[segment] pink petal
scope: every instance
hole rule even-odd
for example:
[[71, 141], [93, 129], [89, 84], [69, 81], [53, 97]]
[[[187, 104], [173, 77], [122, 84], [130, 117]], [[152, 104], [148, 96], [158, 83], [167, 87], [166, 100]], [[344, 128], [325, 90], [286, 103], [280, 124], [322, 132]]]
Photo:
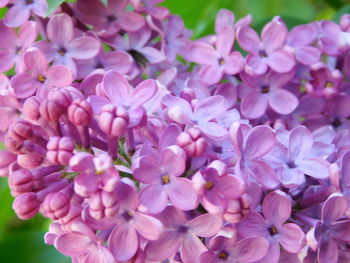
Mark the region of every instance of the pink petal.
[[286, 115], [291, 113], [296, 109], [299, 104], [297, 97], [292, 93], [286, 90], [282, 89], [276, 89], [272, 91], [271, 91], [269, 95], [269, 104], [272, 109], [277, 113]]
[[339, 193], [334, 193], [327, 199], [322, 208], [322, 212], [321, 216], [322, 220], [326, 223], [330, 223], [334, 222], [343, 216], [344, 216], [346, 211], [348, 207], [347, 202], [345, 197]]
[[151, 260], [156, 261], [160, 261], [165, 260], [174, 256], [177, 252], [180, 246], [180, 244], [182, 239], [179, 235], [175, 235], [177, 234], [173, 232], [168, 231], [170, 232], [164, 232], [160, 238], [158, 240], [147, 243], [145, 250], [146, 257]]
[[161, 165], [159, 161], [152, 156], [146, 155], [145, 155], [136, 159], [133, 163], [133, 174], [136, 179], [143, 183], [152, 183], [156, 182], [160, 180], [161, 172]]
[[262, 206], [262, 211], [265, 217], [269, 223], [273, 223], [277, 227], [281, 225], [288, 219], [291, 214], [291, 202], [288, 198], [284, 192], [278, 190], [268, 194], [264, 199]]
[[289, 157], [293, 160], [300, 160], [304, 158], [310, 151], [312, 147], [313, 143], [313, 137], [311, 133], [307, 128], [303, 126], [301, 126], [294, 128], [291, 132], [289, 138]]
[[285, 250], [286, 249], [288, 252], [293, 253], [297, 253], [303, 248], [305, 241], [305, 235], [298, 225], [292, 223], [288, 223], [283, 225], [282, 226], [279, 230], [279, 241]]
[[90, 250], [88, 254], [85, 256], [82, 259], [84, 263], [114, 263], [115, 261], [115, 259], [111, 252], [106, 247], [99, 245], [94, 248], [95, 249]]
[[47, 62], [46, 58], [42, 52], [38, 49], [36, 48], [32, 48], [34, 49], [31, 49], [25, 53], [23, 58], [26, 65], [28, 69], [31, 69], [34, 74], [43, 72], [47, 67], [48, 62]]
[[350, 152], [348, 152], [342, 157], [341, 162], [341, 184], [343, 187], [347, 187], [350, 186]]
[[265, 112], [267, 108], [268, 104], [268, 98], [265, 96], [256, 91], [253, 91], [248, 95], [243, 98], [241, 105], [241, 110], [243, 115], [251, 119], [255, 119], [261, 117]]
[[237, 39], [240, 46], [246, 51], [250, 52], [255, 53], [259, 50], [260, 46], [260, 40], [258, 35], [252, 28], [248, 27], [244, 27], [240, 28], [237, 34]]
[[225, 63], [224, 65], [225, 73], [229, 75], [234, 75], [238, 73], [243, 70], [245, 64], [244, 63], [244, 59], [241, 53], [236, 51], [233, 51], [229, 56], [225, 58]]
[[148, 212], [154, 214], [158, 214], [163, 211], [166, 207], [169, 201], [168, 199], [168, 195], [164, 187], [160, 184], [153, 184], [148, 186], [147, 186], [142, 189], [139, 196], [141, 205], [142, 205], [146, 207]]
[[89, 247], [93, 244], [91, 239], [87, 236], [78, 232], [72, 232], [68, 233], [62, 234], [57, 237], [55, 241], [55, 245], [56, 249], [62, 253], [62, 254], [73, 257], [77, 257], [80, 256], [89, 251]]
[[131, 69], [133, 61], [132, 57], [127, 53], [122, 51], [112, 51], [114, 52], [110, 52], [104, 57], [103, 62], [107, 70], [108, 69], [115, 70], [120, 73], [124, 74], [128, 73]]
[[162, 103], [168, 107], [169, 108], [168, 113], [169, 118], [179, 123], [184, 124], [192, 124], [193, 115], [191, 106], [190, 105], [187, 101], [177, 97], [169, 95], [165, 95], [162, 99]]
[[227, 9], [220, 9], [220, 10], [217, 15], [215, 23], [215, 31], [217, 34], [226, 26], [233, 26], [233, 25], [235, 18], [234, 14], [229, 10]]
[[60, 45], [64, 45], [73, 39], [73, 24], [72, 20], [69, 15], [65, 14], [55, 14], [49, 21], [47, 27], [47, 35], [49, 40], [54, 43]]
[[268, 59], [264, 58], [261, 58], [259, 55], [255, 54], [251, 53], [253, 54], [249, 54], [246, 58], [246, 72], [252, 75], [261, 75], [267, 72], [268, 68], [268, 63], [267, 65]]
[[35, 79], [31, 76], [26, 74], [21, 74], [14, 76], [11, 80], [11, 85], [17, 98], [27, 98], [33, 95], [36, 91], [42, 84], [34, 80]]
[[207, 213], [199, 216], [193, 219], [187, 223], [188, 228], [189, 226], [189, 231], [197, 236], [206, 237], [208, 237], [213, 236], [217, 234], [221, 228], [223, 223], [222, 219], [220, 215], [216, 215]]
[[205, 122], [207, 123], [203, 123], [198, 126], [203, 133], [209, 137], [215, 140], [221, 140], [225, 139], [228, 134], [228, 132], [225, 128], [218, 124], [213, 122]]
[[219, 55], [215, 49], [214, 48], [214, 47], [207, 43], [198, 41], [191, 44], [191, 45], [188, 50], [188, 53], [192, 61], [196, 62], [196, 63], [204, 65], [214, 65], [217, 63]]
[[140, 235], [148, 240], [157, 240], [162, 232], [163, 228], [162, 224], [159, 220], [154, 217], [150, 216], [140, 213], [135, 213], [134, 216], [134, 225], [137, 231]]
[[268, 189], [272, 189], [276, 188], [279, 184], [279, 180], [278, 180], [274, 170], [268, 164], [263, 161], [258, 161], [254, 160], [249, 162], [248, 167], [250, 173], [250, 177], [254, 177], [256, 181], [265, 188]]
[[162, 52], [155, 48], [151, 47], [142, 47], [144, 48], [139, 48], [138, 51], [144, 55], [149, 63], [152, 64], [160, 63], [166, 59], [166, 57]]
[[217, 117], [226, 112], [227, 107], [227, 103], [224, 97], [223, 97], [219, 95], [215, 95], [204, 99], [200, 101], [199, 102], [196, 106], [194, 112], [196, 120], [204, 122], [212, 120]]
[[150, 80], [145, 80], [138, 84], [133, 92], [131, 99], [132, 107], [132, 108], [136, 108], [142, 105], [148, 101], [157, 93], [158, 89], [157, 83], [153, 80], [149, 79]]
[[101, 108], [105, 105], [110, 103], [110, 101], [106, 98], [99, 96], [90, 96], [88, 99], [88, 101], [92, 107], [95, 114], [100, 114], [101, 112]]
[[331, 239], [330, 239], [327, 241], [322, 243], [318, 251], [318, 262], [321, 263], [337, 263], [338, 261], [338, 254], [339, 256], [338, 246], [335, 240]]
[[32, 9], [33, 12], [37, 15], [41, 17], [45, 17], [46, 13], [47, 15], [48, 8], [48, 4], [46, 0], [35, 0], [35, 4], [33, 4]]
[[318, 48], [312, 47], [306, 46], [308, 47], [302, 47], [296, 50], [296, 59], [301, 63], [308, 66], [316, 63], [320, 61], [321, 52], [320, 51]]
[[15, 55], [10, 53], [8, 50], [0, 50], [0, 70], [3, 72], [5, 72], [11, 69], [15, 62]]
[[185, 178], [174, 178], [169, 185], [168, 193], [171, 201], [176, 207], [184, 211], [186, 211], [194, 209], [197, 205], [197, 194], [193, 187], [192, 183], [189, 179]]
[[119, 261], [125, 261], [129, 260], [136, 254], [139, 244], [139, 239], [136, 232], [135, 228], [131, 227], [127, 223], [123, 223], [114, 228], [109, 238], [109, 244], [111, 251], [115, 258]]
[[189, 234], [187, 234], [184, 238], [182, 245], [180, 249], [180, 252], [183, 263], [195, 263], [199, 262], [199, 258], [201, 254], [207, 251], [207, 247], [203, 244], [199, 238], [193, 235]]
[[318, 179], [324, 179], [328, 178], [330, 174], [329, 173], [330, 164], [325, 160], [320, 158], [309, 158], [311, 159], [299, 161], [298, 164], [297, 162], [298, 167], [297, 169], [301, 171], [305, 174], [315, 178]]
[[267, 237], [268, 235], [267, 228], [267, 224], [264, 218], [258, 213], [254, 211], [251, 213], [238, 223], [237, 227], [240, 234], [244, 237], [250, 237], [254, 236], [259, 237]]
[[126, 12], [118, 15], [118, 20], [120, 27], [126, 31], [128, 31], [133, 32], [138, 30], [145, 24], [145, 20], [143, 16], [137, 13], [133, 12]]
[[251, 159], [261, 157], [270, 151], [275, 144], [276, 142], [276, 136], [274, 132], [271, 128], [267, 126], [259, 125], [260, 126], [256, 126], [249, 131], [245, 144], [245, 156], [246, 156]]
[[262, 36], [262, 41], [266, 50], [271, 50], [271, 51], [275, 50], [283, 45], [287, 36], [288, 30], [286, 26], [280, 17], [275, 17], [272, 21], [265, 25], [265, 26], [262, 31], [261, 38]]
[[18, 27], [28, 20], [30, 16], [30, 11], [32, 11], [28, 8], [27, 8], [20, 4], [15, 4], [14, 6], [10, 8], [6, 14], [4, 19], [4, 23], [9, 27]]
[[215, 185], [223, 196], [228, 199], [236, 199], [240, 197], [243, 193], [245, 189], [243, 180], [238, 177], [234, 176], [228, 176], [221, 176], [217, 181]]
[[71, 41], [67, 47], [69, 55], [73, 58], [76, 59], [90, 59], [97, 55], [99, 51], [100, 47], [100, 42], [96, 39], [92, 37], [85, 36], [83, 37], [77, 38]]
[[295, 63], [294, 56], [290, 53], [286, 51], [282, 50], [278, 50], [269, 55], [267, 62], [268, 65], [275, 71], [279, 73], [285, 73], [291, 71], [295, 65]]
[[118, 105], [122, 105], [124, 101], [129, 99], [132, 93], [132, 88], [129, 84], [127, 80], [119, 73], [115, 71], [108, 71], [105, 75], [102, 83], [104, 92], [105, 92], [108, 97], [114, 104]]
[[184, 151], [180, 147], [176, 145], [173, 145], [166, 148], [166, 149], [162, 151], [161, 156], [162, 164], [161, 162], [162, 167], [162, 171], [169, 174], [169, 175], [178, 176], [183, 175], [181, 174], [185, 171], [186, 161], [186, 156]]
[[66, 87], [70, 85], [73, 81], [74, 79], [72, 73], [72, 72], [68, 67], [61, 65], [57, 65], [50, 67], [46, 72], [46, 76], [50, 84], [55, 86], [58, 87]]
[[250, 237], [252, 238], [247, 238], [239, 241], [233, 248], [231, 253], [233, 254], [233, 258], [234, 258], [240, 262], [248, 263], [257, 261], [264, 257], [267, 253], [269, 249], [269, 244], [267, 240], [263, 238], [257, 237]]
[[221, 57], [226, 56], [231, 52], [233, 46], [234, 40], [234, 31], [232, 25], [231, 26], [227, 25], [222, 28], [220, 32], [217, 36], [216, 45], [217, 50]]
[[224, 73], [223, 69], [225, 69], [221, 66], [217, 65], [212, 65], [214, 66], [204, 66], [200, 69], [199, 74], [199, 76], [206, 84], [213, 85], [219, 82], [222, 78]]

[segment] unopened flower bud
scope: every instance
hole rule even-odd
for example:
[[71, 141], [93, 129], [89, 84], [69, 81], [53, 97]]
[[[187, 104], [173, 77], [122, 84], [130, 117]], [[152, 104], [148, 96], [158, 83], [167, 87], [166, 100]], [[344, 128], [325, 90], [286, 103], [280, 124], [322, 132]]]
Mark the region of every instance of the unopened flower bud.
[[122, 107], [118, 107], [118, 108], [112, 104], [106, 104], [102, 109], [102, 111], [99, 120], [99, 126], [106, 134], [110, 136], [117, 137], [121, 136], [125, 131], [127, 128], [129, 119], [127, 111], [123, 108]]
[[44, 159], [43, 155], [42, 155], [38, 153], [29, 153], [25, 154], [21, 154], [17, 156], [17, 161], [20, 166], [27, 169], [31, 169], [35, 168], [39, 166], [43, 163]]
[[33, 129], [32, 125], [28, 122], [24, 120], [19, 120], [12, 124], [10, 128], [9, 127], [8, 135], [14, 139], [20, 141], [28, 140], [28, 139], [32, 138], [33, 134]]
[[206, 147], [206, 141], [201, 135], [201, 131], [196, 128], [190, 128], [190, 129], [186, 131], [181, 133], [177, 138], [176, 141], [177, 145], [178, 145], [185, 150], [186, 154], [190, 157], [194, 156], [198, 156], [202, 154], [205, 151]]
[[40, 110], [39, 112], [40, 104], [41, 103], [39, 97], [34, 96], [29, 98], [24, 102], [23, 109], [24, 114], [30, 119], [33, 120], [38, 120], [40, 117]]
[[60, 88], [62, 89], [53, 90], [49, 93], [48, 98], [48, 99], [65, 108], [66, 110], [71, 104], [73, 100], [70, 90], [66, 88]]
[[73, 102], [72, 105], [69, 106], [68, 111], [68, 117], [71, 122], [76, 125], [88, 125], [90, 122], [92, 118], [93, 113], [91, 105], [85, 100], [78, 99]]
[[33, 191], [33, 185], [34, 187], [33, 181], [33, 177], [30, 171], [26, 169], [19, 169], [19, 170], [12, 172], [12, 173], [9, 177], [9, 188], [10, 186], [12, 196], [16, 197], [24, 193], [31, 192]]
[[30, 193], [26, 193], [21, 195], [16, 198], [13, 204], [13, 208], [20, 219], [26, 220], [31, 218], [35, 216], [39, 211], [40, 203], [35, 193], [31, 192]]
[[70, 159], [73, 155], [74, 147], [74, 145], [70, 137], [52, 137], [48, 143], [47, 146], [47, 150], [48, 150], [46, 154], [47, 159], [52, 163], [55, 164], [67, 165], [68, 164]]
[[48, 99], [47, 99], [43, 101], [40, 106], [40, 112], [43, 118], [48, 121], [50, 122], [54, 122], [58, 121], [61, 115], [64, 114], [65, 110], [64, 106], [60, 105], [53, 101]]
[[48, 194], [45, 198], [42, 207], [42, 211], [43, 215], [52, 219], [55, 220], [59, 219], [67, 215], [69, 211], [70, 205], [70, 199], [68, 195], [64, 193], [60, 192], [55, 192]]

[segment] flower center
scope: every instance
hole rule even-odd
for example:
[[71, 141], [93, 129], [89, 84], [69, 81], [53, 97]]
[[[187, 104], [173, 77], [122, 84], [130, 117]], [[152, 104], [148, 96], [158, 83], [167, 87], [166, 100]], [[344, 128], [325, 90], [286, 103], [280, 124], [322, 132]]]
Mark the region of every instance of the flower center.
[[271, 88], [267, 85], [265, 85], [261, 87], [261, 93], [265, 94], [268, 93], [269, 93], [270, 89]]
[[222, 65], [226, 64], [225, 63], [225, 60], [222, 58], [219, 59], [219, 64]]
[[333, 82], [327, 81], [325, 85], [325, 88], [333, 88], [334, 87], [334, 83]]
[[229, 254], [225, 251], [221, 251], [218, 255], [219, 260], [220, 259], [222, 259], [226, 260], [228, 258]]
[[59, 48], [57, 52], [62, 56], [64, 56], [67, 52], [66, 48], [62, 47], [60, 49]]
[[32, 0], [26, 0], [25, 3], [27, 5], [33, 4], [34, 1]]
[[42, 76], [44, 75], [39, 74], [37, 77], [37, 81], [41, 83], [44, 83], [46, 81], [46, 77]]
[[144, 67], [147, 65], [148, 61], [146, 57], [144, 55], [137, 51], [133, 49], [131, 50], [128, 51], [128, 52], [138, 64]]
[[270, 227], [268, 230], [270, 235], [273, 236], [277, 234], [278, 232], [277, 228], [274, 226]]
[[267, 56], [267, 54], [265, 50], [260, 50], [259, 53], [258, 52], [260, 58], [266, 58]]
[[292, 169], [297, 167], [295, 163], [291, 161], [292, 162], [288, 162], [287, 165], [288, 167]]
[[110, 15], [108, 16], [107, 17], [107, 21], [110, 23], [114, 22], [115, 20], [116, 22], [116, 16], [114, 15]]
[[169, 184], [170, 183], [170, 179], [169, 175], [164, 175], [164, 177], [163, 175], [161, 179], [162, 181], [163, 186], [165, 184]]
[[133, 217], [133, 213], [130, 211], [125, 211], [122, 215], [122, 216], [127, 222], [131, 220]]
[[204, 186], [206, 190], [211, 190], [213, 187], [214, 185], [211, 181], [207, 181], [209, 182], [206, 182]]
[[94, 67], [97, 69], [103, 69], [104, 67], [104, 65], [100, 62]]
[[334, 128], [339, 128], [337, 127], [341, 126], [342, 123], [341, 122], [339, 119], [335, 119], [331, 124]]
[[188, 227], [183, 225], [181, 226], [179, 226], [178, 231], [178, 233], [187, 233], [188, 229]]

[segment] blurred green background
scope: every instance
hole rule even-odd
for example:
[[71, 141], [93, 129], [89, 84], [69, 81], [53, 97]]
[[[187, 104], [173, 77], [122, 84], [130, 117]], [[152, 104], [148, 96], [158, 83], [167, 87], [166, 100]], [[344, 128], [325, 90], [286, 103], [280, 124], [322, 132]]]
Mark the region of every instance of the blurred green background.
[[[215, 16], [220, 8], [226, 8], [232, 10], [238, 19], [250, 13], [254, 18], [253, 27], [258, 30], [275, 15], [280, 15], [290, 28], [296, 25], [309, 22], [314, 20], [327, 19], [338, 21], [341, 14], [350, 13], [350, 4], [349, 0], [165, 0], [163, 5], [169, 7], [172, 13], [180, 15], [184, 20], [187, 27], [193, 30], [195, 38], [208, 34], [213, 33], [213, 28]], [[49, 222], [39, 216], [27, 221], [21, 221], [17, 219], [11, 207], [13, 200], [7, 186], [7, 179], [0, 177], [0, 263], [67, 263], [71, 261], [68, 258], [61, 255], [53, 248], [44, 244], [43, 237], [48, 228]], [[65, 0], [49, 0], [50, 8], [52, 10]], [[0, 10], [0, 16], [4, 14], [5, 9]]]

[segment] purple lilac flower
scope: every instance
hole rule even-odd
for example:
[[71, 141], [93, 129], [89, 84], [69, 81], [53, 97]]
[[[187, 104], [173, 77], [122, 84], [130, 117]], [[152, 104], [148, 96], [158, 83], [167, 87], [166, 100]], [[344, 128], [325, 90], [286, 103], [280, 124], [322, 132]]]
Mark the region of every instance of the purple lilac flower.
[[83, 60], [92, 58], [98, 54], [101, 45], [97, 39], [87, 36], [75, 37], [74, 32], [73, 19], [66, 14], [58, 14], [51, 17], [47, 26], [46, 31], [49, 42], [43, 40], [36, 43], [36, 45], [45, 55], [49, 62], [53, 61], [55, 64], [68, 66], [76, 75], [77, 68], [74, 60], [75, 59]]
[[46, 0], [15, 0], [17, 1], [12, 1], [14, 5], [10, 8], [6, 14], [4, 19], [4, 23], [9, 27], [18, 27], [25, 23], [30, 17], [30, 16], [32, 12], [40, 17], [44, 17], [47, 13], [48, 8], [48, 4]]
[[237, 33], [237, 38], [238, 42], [243, 49], [251, 53], [246, 59], [246, 71], [251, 74], [256, 74], [260, 75], [265, 73], [270, 68], [279, 73], [286, 73], [293, 69], [295, 62], [293, 54], [286, 50], [284, 46], [288, 32], [284, 23], [280, 17], [275, 17], [272, 21], [265, 25], [262, 31], [261, 40], [255, 31], [249, 27], [241, 27]]
[[285, 223], [291, 215], [291, 204], [290, 200], [286, 194], [278, 190], [268, 194], [264, 199], [262, 206], [262, 215], [254, 211], [252, 212], [238, 224], [239, 233], [244, 237], [252, 237], [256, 236], [265, 238], [270, 244], [269, 252], [259, 262], [273, 263], [273, 262], [277, 263], [280, 255], [280, 245], [289, 252], [294, 253], [298, 253], [304, 245], [304, 241], [305, 235], [301, 228], [297, 224], [291, 223]]
[[323, 263], [334, 263], [338, 262], [339, 252], [339, 246], [344, 243], [349, 243], [350, 241], [348, 234], [350, 230], [350, 222], [347, 218], [342, 220], [348, 208], [347, 201], [345, 197], [338, 193], [333, 193], [335, 194], [330, 195], [322, 207], [321, 220], [317, 222], [310, 232], [308, 234], [308, 244], [313, 250], [317, 250], [317, 254], [318, 262]]
[[158, 240], [150, 242], [146, 245], [145, 252], [148, 259], [156, 261], [164, 260], [174, 256], [179, 249], [182, 260], [185, 263], [199, 262], [200, 255], [207, 250], [206, 246], [201, 242], [198, 236], [202, 237], [206, 237], [215, 235], [221, 227], [222, 223], [221, 218], [211, 214], [204, 214], [188, 221], [184, 213], [172, 206], [168, 206], [159, 216], [165, 228], [165, 230]]

